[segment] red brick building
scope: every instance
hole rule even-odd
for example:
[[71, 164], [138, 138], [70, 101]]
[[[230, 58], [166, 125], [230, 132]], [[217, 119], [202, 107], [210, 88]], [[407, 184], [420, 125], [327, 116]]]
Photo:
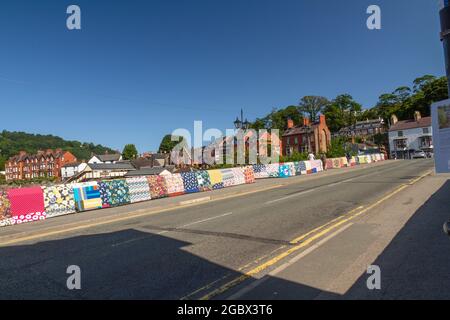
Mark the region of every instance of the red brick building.
[[331, 133], [326, 123], [326, 119], [324, 115], [320, 115], [319, 121], [311, 124], [309, 118], [304, 118], [302, 124], [295, 126], [293, 120], [289, 119], [288, 121], [287, 128], [282, 137], [282, 152], [283, 156], [288, 156], [297, 151], [301, 153], [306, 152], [311, 152], [316, 155], [327, 152], [331, 142]]
[[59, 181], [61, 178], [61, 167], [65, 164], [78, 161], [77, 159], [72, 153], [58, 149], [55, 150], [49, 149], [45, 151], [39, 151], [35, 154], [31, 155], [26, 153], [25, 151], [21, 151], [18, 155], [11, 157], [5, 164], [5, 175], [7, 181], [18, 180], [29, 180], [41, 177], [56, 177]]

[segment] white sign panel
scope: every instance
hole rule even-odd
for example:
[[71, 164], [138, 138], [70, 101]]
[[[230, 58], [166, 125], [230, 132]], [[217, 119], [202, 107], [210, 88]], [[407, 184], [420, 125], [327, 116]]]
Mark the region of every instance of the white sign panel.
[[434, 150], [436, 173], [450, 173], [450, 99], [435, 103], [431, 106], [433, 137]]

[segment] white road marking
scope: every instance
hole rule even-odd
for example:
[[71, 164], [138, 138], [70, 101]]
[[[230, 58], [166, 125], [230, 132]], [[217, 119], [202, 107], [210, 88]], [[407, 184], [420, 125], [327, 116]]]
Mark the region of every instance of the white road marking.
[[353, 223], [349, 223], [328, 236], [294, 257], [290, 260], [267, 274], [261, 278], [259, 278], [226, 299], [227, 300], [235, 300], [239, 299], [244, 295], [257, 287], [263, 283], [271, 277], [273, 277], [301, 259], [321, 246], [331, 239], [347, 229], [354, 224]]

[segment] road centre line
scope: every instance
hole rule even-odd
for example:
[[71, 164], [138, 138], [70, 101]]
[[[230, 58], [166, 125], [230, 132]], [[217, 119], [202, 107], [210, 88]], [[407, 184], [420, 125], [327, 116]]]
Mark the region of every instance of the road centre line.
[[[272, 266], [289, 256], [293, 253], [307, 246], [316, 240], [327, 234], [338, 227], [350, 221], [374, 208], [392, 197], [406, 188], [413, 185], [431, 173], [431, 169], [419, 177], [399, 186], [397, 189], [387, 194], [377, 201], [367, 207], [360, 210], [346, 218], [338, 221], [327, 228], [315, 234], [308, 238], [303, 236], [293, 240], [294, 241], [303, 237], [305, 240], [297, 245], [283, 252], [277, 256], [234, 279], [226, 283], [220, 287], [208, 293], [200, 298], [200, 300], [208, 300], [223, 293], [248, 279], [256, 276], [256, 275]], [[350, 214], [350, 211], [346, 216]], [[311, 235], [311, 232], [307, 233]]]

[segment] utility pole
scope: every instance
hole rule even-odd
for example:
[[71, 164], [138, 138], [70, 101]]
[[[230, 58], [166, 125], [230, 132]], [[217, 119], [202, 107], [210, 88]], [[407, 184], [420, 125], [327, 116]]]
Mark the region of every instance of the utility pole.
[[440, 6], [441, 6], [440, 14], [441, 28], [441, 32], [440, 36], [444, 46], [444, 52], [446, 64], [446, 71], [448, 82], [448, 88], [450, 93], [450, 47], [449, 49], [450, 43], [450, 0], [441, 0]]

